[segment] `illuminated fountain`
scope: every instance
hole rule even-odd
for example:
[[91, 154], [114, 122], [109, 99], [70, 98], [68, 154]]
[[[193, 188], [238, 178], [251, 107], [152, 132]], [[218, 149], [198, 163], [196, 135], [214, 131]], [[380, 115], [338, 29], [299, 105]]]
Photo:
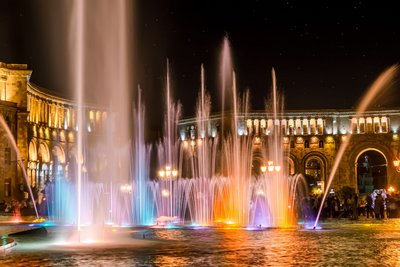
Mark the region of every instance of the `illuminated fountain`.
[[[221, 128], [219, 133], [210, 122], [211, 99], [205, 91], [204, 70], [201, 66], [201, 87], [197, 105], [196, 126], [191, 128], [188, 136], [184, 133], [178, 137], [177, 126], [180, 114], [180, 106], [171, 101], [169, 69], [167, 64], [166, 93], [166, 113], [164, 128], [164, 137], [158, 145], [158, 164], [161, 169], [158, 173], [158, 177], [151, 182], [152, 189], [157, 211], [156, 224], [186, 224], [208, 226], [233, 226], [246, 227], [252, 225], [267, 227], [285, 227], [294, 225], [294, 201], [297, 193], [296, 186], [301, 176], [290, 177], [287, 173], [287, 169], [282, 146], [283, 138], [279, 125], [273, 125], [268, 135], [264, 136], [261, 151], [263, 162], [273, 162], [273, 170], [256, 175], [252, 170], [254, 145], [260, 138], [252, 133], [248, 133], [244, 121], [249, 110], [248, 91], [241, 100], [237, 95], [235, 75], [231, 63], [228, 39], [224, 38], [222, 72], [223, 106], [228, 106], [227, 111], [222, 110]], [[277, 121], [278, 107], [275, 73], [273, 70], [272, 107], [273, 121]]]
[[164, 126], [164, 136], [157, 146], [157, 162], [161, 169], [158, 172], [158, 177], [151, 182], [151, 186], [156, 206], [156, 223], [175, 223], [182, 224], [185, 217], [185, 205], [186, 207], [185, 197], [186, 187], [188, 184], [186, 180], [178, 180], [179, 170], [181, 169], [179, 147], [180, 146], [179, 141], [177, 127], [177, 122], [181, 115], [181, 109], [180, 104], [172, 102], [170, 82], [169, 64], [167, 60], [166, 86], [165, 84], [166, 100]]
[[[86, 1], [76, 0], [72, 4], [70, 35], [71, 69], [75, 88], [76, 113], [75, 146], [70, 149], [70, 159], [67, 174], [63, 177], [56, 177], [55, 182], [46, 189], [50, 199], [49, 218], [61, 224], [75, 224], [79, 230], [87, 225], [102, 226], [106, 224], [129, 225], [149, 224], [153, 219], [152, 208], [152, 201], [148, 200], [151, 191], [146, 190], [148, 178], [148, 166], [150, 147], [144, 144], [144, 109], [139, 92], [133, 111], [131, 105], [132, 79], [131, 34], [130, 29], [132, 6], [130, 1], [119, 1], [110, 5], [108, 1], [99, 1], [92, 5]], [[101, 32], [94, 30], [101, 24]]]
[[[88, 225], [103, 226], [107, 224], [116, 225], [188, 224], [214, 226], [224, 225], [278, 227], [291, 226], [295, 224], [296, 201], [300, 200], [298, 184], [302, 179], [300, 175], [290, 176], [288, 172], [287, 150], [283, 147], [283, 132], [279, 123], [283, 108], [277, 92], [275, 71], [272, 69], [272, 88], [269, 108], [265, 111], [268, 118], [267, 132], [249, 132], [254, 125], [247, 127], [246, 122], [249, 108], [249, 93], [239, 94], [236, 84], [236, 76], [232, 62], [229, 41], [225, 38], [222, 46], [220, 75], [222, 102], [221, 115], [218, 129], [210, 123], [211, 99], [206, 91], [204, 68], [200, 71], [200, 90], [197, 104], [196, 121], [188, 136], [178, 133], [178, 122], [181, 118], [181, 105], [172, 99], [169, 65], [167, 61], [165, 92], [166, 97], [163, 136], [153, 150], [151, 145], [146, 144], [144, 128], [145, 114], [140, 92], [134, 95], [132, 77], [133, 72], [129, 21], [132, 17], [130, 1], [120, 1], [114, 5], [109, 5], [106, 0], [90, 6], [85, 0], [75, 0], [72, 10], [71, 25], [71, 51], [76, 107], [75, 147], [70, 147], [68, 173], [55, 179], [45, 190], [49, 200], [49, 218], [61, 224], [74, 224], [80, 230]], [[150, 177], [151, 151], [157, 154], [156, 168], [160, 170], [155, 177]], [[345, 148], [340, 147], [327, 187], [327, 191]], [[99, 23], [103, 26], [101, 33], [93, 30]], [[262, 166], [261, 172], [253, 168], [258, 164]], [[359, 112], [366, 110], [364, 105]], [[132, 98], [135, 104], [131, 107]]]

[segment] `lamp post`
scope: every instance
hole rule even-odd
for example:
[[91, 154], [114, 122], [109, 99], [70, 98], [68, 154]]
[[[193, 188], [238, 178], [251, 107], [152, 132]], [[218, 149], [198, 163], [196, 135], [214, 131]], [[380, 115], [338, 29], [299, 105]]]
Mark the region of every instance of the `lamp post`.
[[393, 186], [391, 186], [388, 188], [388, 192], [391, 194], [395, 192], [395, 190]]
[[274, 165], [274, 162], [272, 161], [268, 161], [267, 163], [267, 167], [266, 165], [262, 165], [260, 168], [260, 169], [262, 173], [266, 173], [267, 171], [270, 172], [277, 172], [277, 173], [281, 171], [281, 166], [279, 165]]
[[397, 157], [394, 161], [393, 159], [393, 164], [395, 168], [396, 171], [399, 172], [400, 172], [400, 161]]
[[167, 166], [163, 169], [161, 169], [158, 171], [158, 175], [160, 179], [175, 179], [178, 175], [178, 171], [175, 169], [171, 169], [171, 166]]
[[163, 191], [162, 189], [162, 196], [166, 198], [169, 197], [170, 197], [170, 215], [172, 218], [173, 214], [173, 202], [171, 192], [172, 194], [172, 180], [176, 179], [178, 175], [178, 171], [176, 169], [170, 168], [172, 167], [168, 165], [164, 168], [159, 170], [158, 173], [158, 177], [161, 179], [165, 179], [169, 180], [169, 191], [164, 189]]
[[122, 193], [131, 193], [132, 191], [132, 186], [127, 184], [123, 185], [122, 184], [120, 188]]

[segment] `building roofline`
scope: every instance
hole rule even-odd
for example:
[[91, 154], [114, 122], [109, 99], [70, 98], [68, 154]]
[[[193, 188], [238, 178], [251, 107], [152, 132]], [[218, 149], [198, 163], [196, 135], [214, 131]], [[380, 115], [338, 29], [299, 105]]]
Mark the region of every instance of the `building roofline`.
[[[357, 115], [356, 109], [312, 109], [314, 110], [307, 109], [302, 110], [287, 110], [283, 112], [277, 112], [277, 118], [282, 119], [291, 118], [291, 117], [295, 118], [320, 117], [353, 117]], [[400, 107], [396, 107], [386, 108], [381, 107], [377, 108], [372, 108], [365, 111], [360, 114], [360, 116], [367, 116], [376, 115], [380, 114], [389, 116], [390, 115], [400, 115]], [[239, 117], [253, 118], [255, 119], [261, 116], [269, 117], [273, 117], [273, 113], [260, 110], [256, 110], [245, 113], [238, 113]], [[193, 116], [191, 117], [186, 117], [179, 120], [179, 124], [193, 123], [197, 117]], [[222, 117], [222, 113], [214, 113], [209, 116], [209, 120], [216, 120]], [[231, 116], [233, 112], [225, 112], [223, 116]]]

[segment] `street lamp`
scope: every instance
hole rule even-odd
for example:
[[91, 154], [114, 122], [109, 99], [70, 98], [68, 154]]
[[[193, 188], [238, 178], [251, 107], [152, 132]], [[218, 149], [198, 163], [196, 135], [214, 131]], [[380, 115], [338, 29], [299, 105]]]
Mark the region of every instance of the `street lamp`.
[[395, 191], [394, 187], [392, 186], [391, 185], [388, 189], [389, 192], [392, 193]]
[[170, 215], [172, 218], [173, 214], [173, 198], [171, 195], [173, 191], [172, 189], [172, 185], [173, 181], [172, 180], [176, 179], [178, 175], [178, 171], [176, 169], [172, 169], [171, 166], [168, 165], [164, 167], [166, 168], [161, 169], [158, 171], [158, 175], [160, 179], [164, 179], [169, 180], [169, 190], [165, 189], [164, 188], [161, 192], [161, 195], [165, 198], [170, 198]]
[[159, 170], [158, 174], [159, 178], [164, 179], [175, 179], [178, 175], [178, 171], [176, 169], [172, 169], [171, 166], [167, 166], [163, 169]]
[[397, 159], [393, 160], [393, 164], [397, 172], [400, 172], [400, 160], [396, 158]]
[[260, 167], [261, 172], [264, 173], [267, 171], [267, 166], [263, 165]]
[[120, 188], [123, 193], [131, 193], [132, 189], [132, 186], [127, 184], [125, 185], [121, 185], [121, 186]]
[[268, 169], [268, 172], [280, 172], [281, 168], [281, 166], [279, 165], [274, 165], [274, 162], [273, 161], [269, 161], [267, 162], [268, 166], [264, 165], [261, 166], [260, 169], [262, 173], [266, 173]]

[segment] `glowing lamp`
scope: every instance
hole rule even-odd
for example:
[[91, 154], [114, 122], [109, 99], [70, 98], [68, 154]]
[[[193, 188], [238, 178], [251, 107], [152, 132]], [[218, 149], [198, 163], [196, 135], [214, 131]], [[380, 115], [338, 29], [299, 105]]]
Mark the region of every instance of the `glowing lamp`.
[[261, 172], [264, 173], [267, 171], [267, 166], [263, 165], [260, 167]]
[[276, 167], [275, 165], [275, 170], [276, 172], [280, 172], [281, 168], [281, 166], [277, 165]]
[[168, 179], [175, 178], [178, 176], [178, 171], [176, 169], [172, 169], [169, 165], [162, 169], [158, 172], [158, 177], [160, 178], [164, 178]]
[[399, 159], [395, 159], [394, 161], [393, 159], [393, 164], [397, 172], [400, 172], [400, 160]]
[[161, 191], [162, 196], [165, 197], [169, 197], [170, 194], [168, 190], [164, 189]]
[[268, 168], [269, 173], [270, 172], [274, 171], [274, 166], [273, 165], [269, 165]]

